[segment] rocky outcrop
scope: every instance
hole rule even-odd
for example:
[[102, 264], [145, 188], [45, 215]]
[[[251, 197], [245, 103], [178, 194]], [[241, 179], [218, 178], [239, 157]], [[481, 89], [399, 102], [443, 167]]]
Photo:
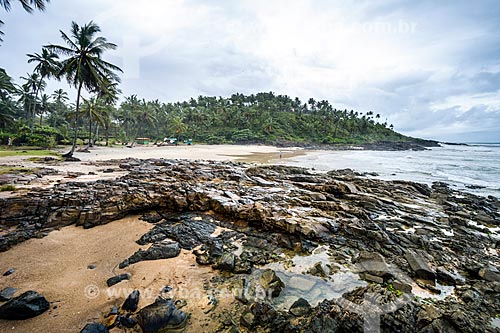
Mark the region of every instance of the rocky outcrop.
[[[432, 186], [402, 181], [391, 182], [368, 178], [351, 170], [335, 170], [321, 175], [302, 168], [278, 166], [255, 166], [232, 162], [195, 162], [164, 160], [130, 160], [114, 162], [129, 173], [115, 181], [98, 181], [92, 184], [69, 183], [0, 201], [1, 251], [31, 237], [42, 237], [55, 228], [70, 224], [92, 227], [134, 213], [144, 213], [143, 219], [155, 225], [136, 242], [148, 248], [140, 250], [124, 261], [120, 267], [125, 267], [141, 260], [155, 260], [176, 256], [181, 249], [193, 252], [199, 265], [209, 265], [224, 272], [217, 280], [222, 286], [233, 285], [236, 304], [230, 320], [222, 322], [221, 332], [242, 330], [319, 332], [328, 331], [363, 331], [364, 320], [358, 311], [368, 300], [391, 303], [403, 299], [401, 306], [381, 316], [382, 331], [421, 332], [456, 330], [461, 327], [470, 332], [495, 331], [488, 321], [500, 312], [498, 268], [500, 239], [500, 203], [496, 197], [485, 198], [455, 191], [440, 182]], [[137, 317], [145, 330], [183, 323], [183, 314], [170, 324], [161, 321], [160, 314], [173, 313], [172, 303], [159, 300]], [[432, 303], [434, 308], [425, 307], [413, 294], [418, 286], [432, 297], [439, 295]], [[133, 325], [133, 314], [114, 314], [113, 323], [125, 327]], [[312, 257], [306, 268], [291, 275], [287, 268], [299, 269], [302, 256]], [[357, 282], [351, 289], [349, 283], [334, 285], [347, 272], [355, 275], [347, 277]], [[272, 297], [256, 298], [258, 288], [271, 291]], [[309, 313], [305, 302], [290, 306], [301, 297], [312, 307]], [[286, 300], [290, 302], [283, 309], [278, 306]], [[320, 248], [327, 248], [323, 254], [316, 252]], [[331, 293], [322, 297], [325, 287]]]

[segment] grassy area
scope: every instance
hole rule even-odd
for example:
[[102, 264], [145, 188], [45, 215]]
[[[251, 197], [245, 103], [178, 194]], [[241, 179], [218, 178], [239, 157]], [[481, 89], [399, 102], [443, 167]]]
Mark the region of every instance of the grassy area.
[[3, 147], [1, 148], [0, 149], [0, 157], [19, 156], [60, 156], [60, 154], [54, 151], [50, 150], [35, 149], [31, 147], [24, 147], [21, 149], [19, 148], [7, 149]]
[[4, 185], [0, 187], [0, 192], [13, 191], [17, 191], [17, 188], [15, 186], [11, 185]]

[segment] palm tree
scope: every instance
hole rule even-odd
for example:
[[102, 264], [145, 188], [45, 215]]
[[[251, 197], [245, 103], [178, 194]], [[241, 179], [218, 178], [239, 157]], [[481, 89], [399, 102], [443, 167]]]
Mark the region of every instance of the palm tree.
[[2, 99], [7, 98], [7, 96], [11, 93], [17, 92], [16, 91], [16, 89], [13, 82], [12, 83], [12, 78], [6, 73], [5, 69], [1, 68], [0, 69], [0, 98]]
[[[46, 3], [50, 2], [50, 0], [17, 0], [20, 2], [26, 12], [27, 11], [28, 13], [32, 13], [34, 9], [37, 9], [44, 12]], [[10, 11], [11, 7], [11, 0], [0, 0], [0, 6], [4, 8], [6, 11]], [[4, 34], [1, 30], [0, 32], [0, 36], [5, 35]], [[0, 20], [0, 25], [3, 25], [3, 21]], [[0, 43], [4, 40], [0, 37]]]
[[77, 127], [82, 87], [91, 92], [98, 92], [103, 90], [110, 77], [115, 83], [120, 81], [119, 77], [115, 74], [115, 71], [123, 72], [120, 68], [102, 59], [102, 55], [105, 51], [116, 49], [116, 44], [108, 42], [106, 38], [99, 36], [95, 36], [102, 30], [92, 21], [81, 27], [76, 23], [72, 21], [71, 38], [64, 32], [60, 31], [63, 40], [68, 46], [52, 45], [45, 46], [51, 51], [69, 57], [62, 61], [60, 75], [66, 77], [69, 84], [74, 86], [77, 90], [76, 110], [74, 122], [74, 134], [72, 148], [64, 157], [72, 157], [76, 146], [78, 128]]
[[59, 57], [58, 55], [43, 48], [41, 54], [36, 53], [34, 54], [27, 54], [28, 58], [28, 63], [36, 62], [37, 64], [34, 69], [34, 73], [39, 74], [40, 79], [38, 84], [35, 90], [35, 95], [33, 109], [32, 113], [33, 117], [31, 126], [31, 130], [33, 133], [34, 120], [34, 116], [36, 112], [38, 93], [40, 92], [44, 78], [55, 76], [59, 71], [59, 67], [60, 65], [57, 60]]
[[54, 91], [54, 92], [51, 96], [53, 99], [55, 103], [64, 103], [69, 100], [67, 92], [66, 92], [62, 89], [58, 89]]
[[21, 79], [26, 81], [22, 86], [24, 92], [28, 93], [28, 96], [25, 96], [25, 102], [26, 102], [24, 107], [26, 112], [26, 119], [28, 122], [30, 118], [33, 119], [30, 115], [34, 110], [32, 109], [32, 105], [37, 103], [34, 99], [35, 92], [38, 86], [45, 83], [39, 79], [39, 74], [35, 73], [29, 74], [29, 73], [24, 77], [20, 77]]
[[49, 102], [50, 97], [46, 94], [44, 94], [41, 96], [40, 103], [40, 111], [39, 109], [40, 116], [40, 120], [39, 125], [42, 126], [43, 122], [43, 114], [49, 111], [50, 107], [50, 100]]
[[88, 146], [91, 147], [93, 146], [92, 135], [92, 123], [95, 122], [98, 124], [104, 124], [102, 112], [103, 113], [104, 106], [100, 104], [100, 102], [97, 97], [93, 97], [87, 100], [84, 99], [84, 103], [82, 107], [84, 110], [84, 114], [88, 117], [89, 121], [89, 129]]

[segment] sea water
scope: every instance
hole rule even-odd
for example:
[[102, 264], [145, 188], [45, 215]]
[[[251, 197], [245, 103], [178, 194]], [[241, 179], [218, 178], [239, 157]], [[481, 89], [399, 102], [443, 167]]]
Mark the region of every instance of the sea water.
[[318, 171], [329, 171], [335, 169], [349, 168], [359, 172], [376, 172], [378, 178], [386, 180], [407, 180], [430, 184], [436, 181], [444, 182], [450, 184], [453, 188], [485, 196], [491, 195], [500, 198], [500, 144], [485, 144], [451, 145], [441, 144], [441, 146], [422, 151], [369, 151], [361, 150], [339, 151], [311, 151], [304, 155], [281, 161], [289, 165], [313, 168]]

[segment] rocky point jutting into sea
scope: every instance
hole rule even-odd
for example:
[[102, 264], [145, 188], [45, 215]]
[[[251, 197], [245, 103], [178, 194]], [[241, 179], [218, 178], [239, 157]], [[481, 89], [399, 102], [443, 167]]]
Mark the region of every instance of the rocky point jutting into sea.
[[[500, 264], [498, 252], [500, 245], [500, 203], [496, 197], [481, 197], [453, 190], [443, 183], [435, 183], [431, 186], [407, 181], [382, 181], [348, 170], [337, 170], [321, 174], [302, 168], [282, 166], [260, 166], [235, 162], [192, 161], [153, 159], [146, 160], [129, 159], [106, 162], [105, 167], [129, 172], [115, 180], [98, 180], [91, 183], [69, 182], [48, 188], [37, 188], [0, 200], [1, 251], [6, 251], [27, 239], [46, 237], [51, 231], [75, 224], [84, 228], [95, 228], [135, 213], [153, 226], [135, 242], [144, 247], [133, 253], [120, 253], [120, 263], [100, 285], [112, 288], [135, 278], [130, 269], [142, 261], [157, 261], [168, 268], [169, 262], [186, 252], [195, 255], [194, 268], [213, 267], [213, 276], [200, 295], [179, 295], [171, 292], [180, 286], [168, 285], [145, 306], [138, 308], [139, 299], [145, 297], [143, 290], [138, 289], [112, 307], [102, 308], [102, 318], [78, 318], [83, 332], [123, 331], [166, 332], [177, 330], [196, 331], [192, 326], [197, 322], [206, 321], [205, 331], [232, 332], [361, 332], [365, 329], [386, 332], [498, 332], [500, 309]], [[43, 290], [14, 290], [0, 277], [2, 299], [9, 301], [0, 306], [0, 327], [8, 328], [12, 319], [42, 320], [56, 300], [43, 297]], [[188, 313], [186, 305], [197, 298], [205, 298], [210, 306], [202, 312]], [[1, 268], [7, 269], [16, 263], [2, 261]], [[72, 309], [77, 317], [79, 309]]]

